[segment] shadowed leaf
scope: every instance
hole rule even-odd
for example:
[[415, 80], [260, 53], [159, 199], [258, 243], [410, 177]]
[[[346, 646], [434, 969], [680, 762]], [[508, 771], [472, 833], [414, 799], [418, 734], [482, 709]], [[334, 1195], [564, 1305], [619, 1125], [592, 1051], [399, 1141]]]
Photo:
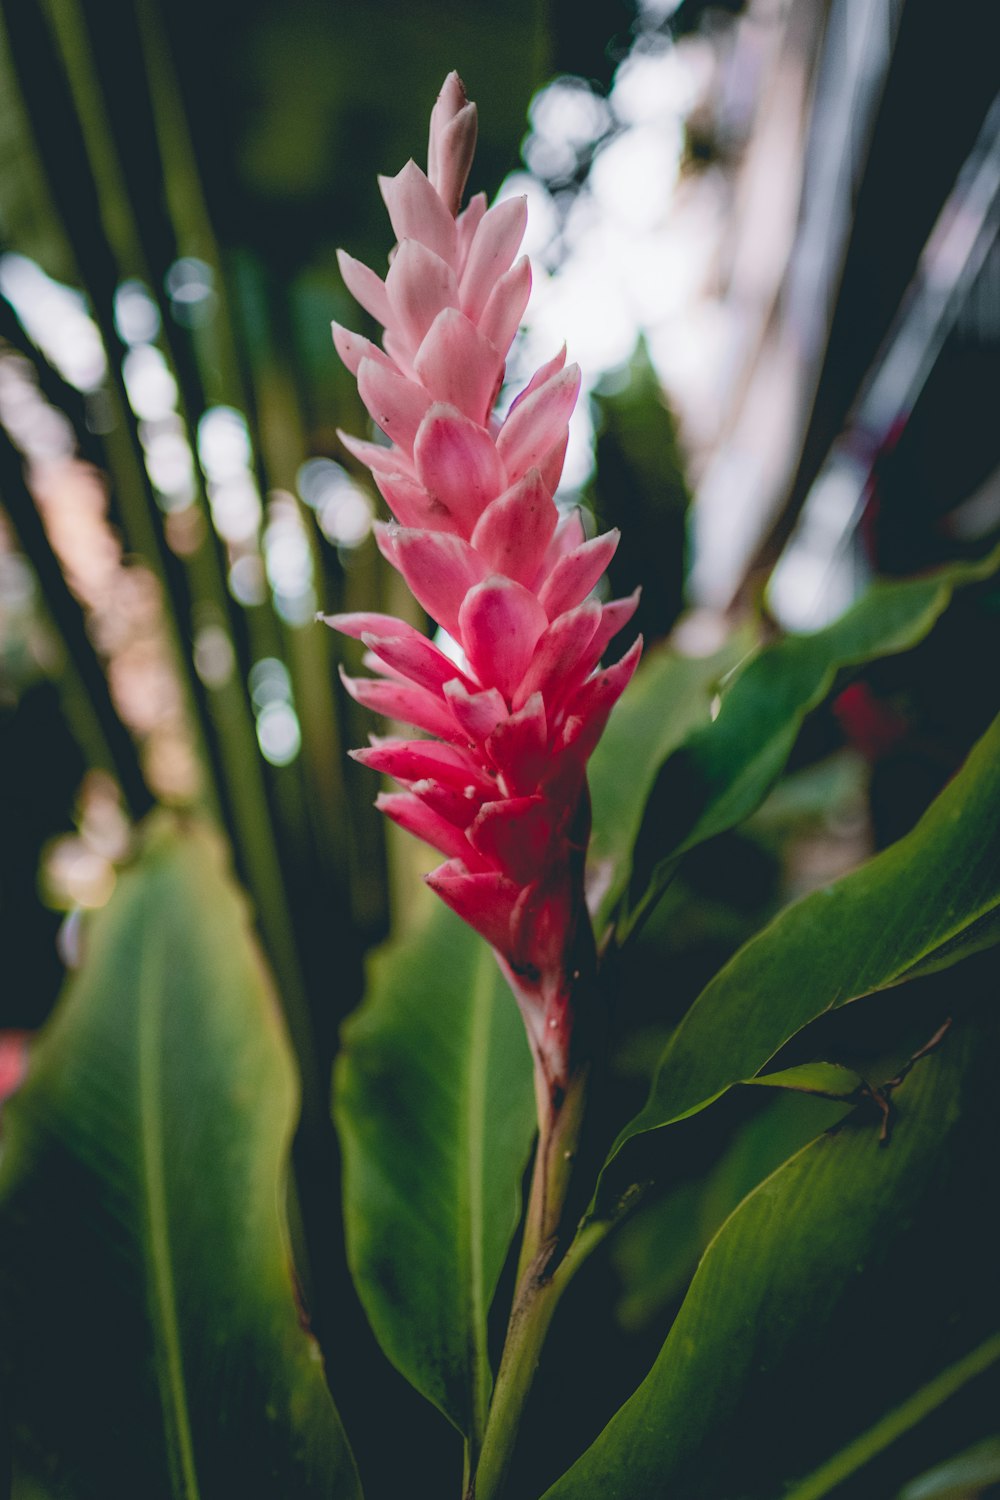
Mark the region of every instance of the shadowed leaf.
[[588, 898], [598, 935], [628, 883], [631, 851], [643, 819], [643, 810], [661, 764], [691, 731], [709, 723], [711, 703], [721, 680], [752, 647], [750, 633], [739, 633], [716, 654], [702, 658], [683, 657], [664, 645], [648, 653], [613, 714], [588, 766], [593, 810], [593, 828], [588, 857]]
[[[660, 1355], [645, 1381], [581, 1458], [547, 1493], [547, 1500], [660, 1500], [664, 1495], [698, 1496], [700, 1500], [770, 1500], [842, 1446], [852, 1450], [849, 1464], [827, 1464], [829, 1484], [792, 1489], [798, 1500], [816, 1500], [995, 1359], [981, 1340], [996, 1327], [1000, 1309], [994, 1270], [1000, 1239], [983, 1173], [1000, 1143], [1000, 1105], [994, 1084], [997, 1031], [992, 1019], [961, 1026], [934, 1054], [923, 1058], [898, 1090], [899, 1125], [889, 1147], [880, 1147], [875, 1129], [863, 1124], [819, 1138], [778, 1169], [742, 1202], [709, 1245]], [[885, 1414], [911, 1400], [916, 1404], [877, 1442], [854, 1442]]]
[[239, 896], [220, 866], [219, 849], [204, 831], [160, 825], [151, 831], [145, 852], [86, 931], [86, 962], [34, 1052], [28, 1082], [5, 1106], [0, 1174], [0, 1319], [17, 1459], [24, 1476], [61, 1496], [180, 1500], [288, 1494], [325, 1500], [360, 1500], [354, 1465], [324, 1378], [319, 1347], [301, 1324], [282, 1203], [289, 1143], [297, 1111], [297, 1085], [285, 1032]]
[[852, 873], [785, 909], [769, 926], [745, 945], [707, 986], [671, 1037], [644, 1110], [621, 1132], [612, 1155], [632, 1136], [696, 1113], [736, 1082], [753, 1078], [786, 1041], [816, 1017], [854, 999], [897, 984], [914, 973], [949, 964], [983, 946], [999, 929], [986, 919], [1000, 907], [1000, 717], [911, 833]]

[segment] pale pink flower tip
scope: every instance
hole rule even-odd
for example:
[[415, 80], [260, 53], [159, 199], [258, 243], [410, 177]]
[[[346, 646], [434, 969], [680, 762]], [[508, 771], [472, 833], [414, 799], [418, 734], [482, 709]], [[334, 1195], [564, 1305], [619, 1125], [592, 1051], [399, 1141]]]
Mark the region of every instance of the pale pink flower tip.
[[560, 477], [581, 376], [561, 351], [535, 374], [501, 423], [494, 414], [506, 358], [527, 304], [531, 270], [518, 253], [527, 220], [523, 197], [488, 206], [482, 194], [460, 208], [476, 141], [476, 112], [455, 72], [447, 77], [431, 115], [427, 174], [412, 162], [379, 183], [398, 242], [385, 279], [340, 251], [341, 270], [350, 292], [384, 329], [382, 347], [334, 324], [334, 340], [373, 421], [389, 439], [388, 447], [343, 436], [345, 446], [368, 467], [395, 520], [376, 529], [378, 545], [426, 611], [460, 646], [460, 665], [411, 626], [373, 612], [327, 617], [333, 628], [365, 642], [374, 679], [344, 679], [348, 691], [360, 702], [433, 738], [381, 741], [356, 758], [394, 778], [404, 789], [378, 798], [386, 814], [441, 851], [447, 862], [427, 878], [439, 895], [494, 946], [522, 1007], [536, 1056], [554, 1083], [565, 1075], [573, 946], [586, 919], [581, 870], [590, 829], [585, 764], [639, 659], [639, 642], [613, 667], [599, 668], [608, 642], [632, 618], [639, 596], [602, 605], [590, 596], [617, 547], [617, 532], [587, 540], [578, 515], [561, 516], [552, 498]]

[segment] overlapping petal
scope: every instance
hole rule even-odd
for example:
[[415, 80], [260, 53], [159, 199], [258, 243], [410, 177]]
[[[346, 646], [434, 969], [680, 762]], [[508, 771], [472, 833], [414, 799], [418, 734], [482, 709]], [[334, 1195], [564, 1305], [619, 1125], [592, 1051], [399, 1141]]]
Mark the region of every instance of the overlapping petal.
[[452, 640], [436, 644], [412, 626], [371, 611], [330, 617], [327, 623], [366, 644], [372, 678], [343, 677], [354, 699], [426, 737], [377, 740], [354, 756], [404, 787], [377, 799], [386, 814], [447, 857], [427, 878], [434, 891], [494, 946], [525, 1014], [532, 1045], [550, 1073], [572, 1028], [567, 1021], [574, 943], [585, 922], [581, 864], [590, 826], [585, 764], [639, 659], [640, 641], [615, 665], [599, 668], [608, 643], [633, 615], [639, 595], [602, 604], [590, 596], [617, 547], [617, 531], [588, 539], [578, 512], [561, 518], [554, 499], [581, 377], [562, 349], [535, 374], [500, 422], [493, 412], [508, 353], [530, 295], [530, 266], [518, 253], [525, 226], [525, 201], [511, 198], [488, 208], [482, 194], [459, 211], [475, 140], [475, 109], [453, 73], [432, 112], [427, 174], [412, 162], [380, 184], [398, 242], [385, 280], [347, 255], [341, 261], [345, 283], [384, 330], [382, 347], [335, 324], [334, 341], [387, 445], [343, 437], [347, 450], [371, 470], [395, 522], [375, 529], [379, 547], [425, 610]]

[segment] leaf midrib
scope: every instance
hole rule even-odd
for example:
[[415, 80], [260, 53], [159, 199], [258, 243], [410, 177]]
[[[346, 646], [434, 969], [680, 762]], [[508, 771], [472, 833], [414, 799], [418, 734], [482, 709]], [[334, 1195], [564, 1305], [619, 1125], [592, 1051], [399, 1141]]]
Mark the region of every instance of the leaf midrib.
[[466, 1148], [463, 1156], [464, 1180], [460, 1188], [460, 1201], [464, 1204], [467, 1229], [468, 1266], [470, 1417], [469, 1447], [473, 1457], [478, 1451], [484, 1427], [489, 1394], [489, 1377], [484, 1344], [486, 1317], [486, 1297], [484, 1281], [484, 1194], [486, 1087], [489, 1067], [488, 1042], [495, 979], [491, 952], [483, 944], [478, 954], [472, 993], [471, 1018], [465, 1100]]
[[173, 1480], [180, 1480], [180, 1494], [187, 1500], [200, 1500], [183, 1366], [170, 1247], [164, 1166], [160, 1050], [163, 990], [156, 977], [162, 971], [163, 943], [152, 911], [141, 942], [137, 1013], [139, 1123], [145, 1228], [145, 1261], [148, 1272], [147, 1287], [154, 1340], [157, 1346], [157, 1376]]

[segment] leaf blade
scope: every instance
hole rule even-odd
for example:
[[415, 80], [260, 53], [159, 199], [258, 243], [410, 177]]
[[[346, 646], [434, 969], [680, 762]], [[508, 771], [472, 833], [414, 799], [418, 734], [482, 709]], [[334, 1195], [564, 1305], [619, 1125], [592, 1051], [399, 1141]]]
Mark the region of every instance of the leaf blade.
[[344, 1048], [335, 1069], [334, 1112], [344, 1155], [345, 1207], [349, 1262], [363, 1305], [382, 1348], [407, 1379], [475, 1444], [484, 1420], [491, 1380], [486, 1341], [486, 1313], [519, 1216], [520, 1183], [534, 1131], [531, 1063], [519, 1013], [488, 947], [447, 909], [436, 904], [414, 936], [388, 946], [373, 960], [368, 997], [344, 1028]]
[[816, 1061], [741, 1080], [747, 1085], [790, 1090], [838, 1101], [847, 1101], [855, 1097], [864, 1086], [864, 1079], [854, 1071], [840, 1064]]
[[[890, 1147], [881, 1148], [871, 1127], [848, 1128], [810, 1143], [753, 1190], [728, 1218], [709, 1246], [657, 1361], [641, 1386], [571, 1469], [548, 1491], [544, 1500], [581, 1500], [597, 1493], [609, 1500], [656, 1500], [667, 1494], [771, 1500], [804, 1473], [847, 1475], [997, 1360], [990, 1336], [1000, 1309], [993, 1268], [1000, 1243], [990, 1203], [982, 1190], [982, 1158], [1000, 1139], [1000, 1111], [993, 1082], [997, 1040], [996, 1017], [984, 1016], [920, 1062], [899, 1090], [899, 1127]], [[830, 1449], [847, 1452], [860, 1442], [848, 1469], [829, 1459]], [[879, 1441], [865, 1445], [863, 1435], [886, 1423]], [[804, 1490], [811, 1500], [827, 1489]]]
[[299, 1320], [282, 1197], [299, 1096], [294, 1064], [273, 992], [249, 931], [244, 901], [224, 873], [214, 835], [161, 823], [89, 931], [86, 959], [37, 1049], [27, 1083], [6, 1107], [0, 1181], [0, 1315], [5, 1326], [19, 1471], [66, 1496], [144, 1494], [152, 1499], [283, 1493], [361, 1500], [354, 1463], [324, 1379], [319, 1348]]
[[649, 793], [642, 830], [636, 840], [630, 908], [621, 926], [624, 936], [659, 897], [676, 859], [694, 846], [736, 825], [759, 805], [786, 763], [806, 714], [823, 702], [840, 671], [907, 650], [922, 641], [946, 608], [956, 588], [988, 578], [1000, 567], [1000, 548], [978, 562], [956, 564], [921, 578], [878, 582], [839, 619], [812, 635], [788, 635], [752, 658], [725, 694], [716, 720], [695, 729], [663, 764]]
[[821, 1013], [904, 980], [918, 965], [923, 969], [937, 953], [952, 962], [965, 955], [962, 934], [970, 934], [969, 952], [981, 945], [984, 915], [1000, 905], [1000, 716], [910, 834], [850, 874], [788, 907], [739, 951], [702, 992], [670, 1039], [645, 1108], [625, 1127], [611, 1151], [612, 1158], [630, 1137], [696, 1113], [735, 1083], [753, 1077], [790, 1037]]

